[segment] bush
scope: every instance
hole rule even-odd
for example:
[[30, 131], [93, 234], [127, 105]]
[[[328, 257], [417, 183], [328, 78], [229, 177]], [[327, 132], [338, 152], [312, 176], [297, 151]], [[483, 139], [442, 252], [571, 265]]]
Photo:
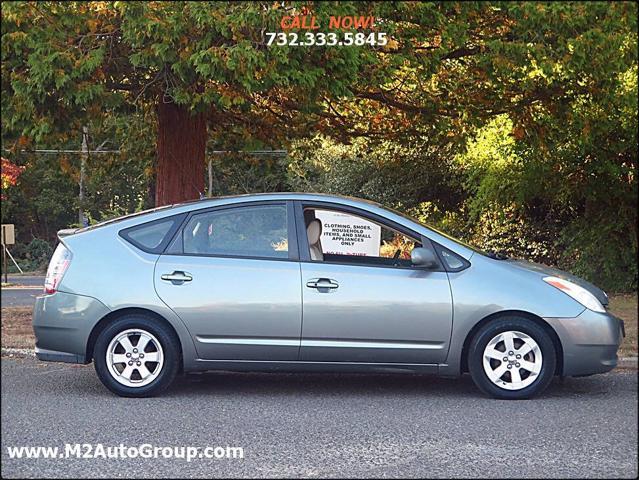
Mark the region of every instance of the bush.
[[584, 219], [578, 219], [570, 224], [562, 233], [562, 241], [566, 247], [558, 262], [559, 266], [587, 279], [601, 287], [614, 292], [636, 291], [638, 283], [637, 248], [637, 238], [632, 236], [629, 242], [627, 231], [631, 226], [617, 222], [588, 222]]
[[541, 225], [537, 225], [514, 204], [504, 206], [493, 204], [489, 208], [482, 212], [475, 226], [473, 235], [469, 242], [484, 250], [501, 253], [513, 258], [520, 258], [549, 265], [557, 265], [559, 256], [558, 251], [557, 233]]
[[[51, 243], [39, 238], [34, 238], [29, 244], [19, 243], [13, 246], [10, 250], [17, 262], [24, 271], [31, 271], [46, 270], [49, 261], [53, 253], [53, 247]], [[16, 273], [17, 270], [11, 261], [7, 267], [10, 273]]]
[[449, 170], [450, 146], [440, 139], [411, 140], [403, 143], [393, 142], [371, 143], [362, 138], [353, 139], [349, 145], [341, 144], [321, 136], [308, 140], [295, 142], [290, 150], [289, 183], [292, 190], [321, 192], [359, 197], [377, 202], [404, 211], [426, 201], [436, 202], [439, 207], [445, 209], [456, 208], [463, 196], [463, 192], [455, 175]]
[[46, 263], [47, 264], [53, 253], [53, 249], [52, 245], [48, 242], [44, 240], [38, 238], [34, 238], [27, 247], [27, 259], [28, 259], [39, 264]]
[[406, 211], [407, 215], [414, 218], [420, 222], [451, 236], [463, 241], [469, 242], [472, 240], [469, 234], [470, 230], [468, 226], [468, 221], [466, 211], [463, 207], [456, 211], [442, 211], [432, 202], [422, 202], [416, 206]]

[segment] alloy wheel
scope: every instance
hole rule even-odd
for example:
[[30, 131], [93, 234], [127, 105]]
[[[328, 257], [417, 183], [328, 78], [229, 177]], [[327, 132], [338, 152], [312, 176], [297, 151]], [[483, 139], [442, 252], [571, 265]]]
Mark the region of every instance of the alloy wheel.
[[505, 331], [494, 336], [485, 347], [483, 354], [483, 367], [486, 374], [492, 383], [503, 389], [510, 390], [521, 390], [532, 384], [538, 377], [542, 369], [543, 359], [540, 347], [534, 339], [527, 334], [517, 331]]
[[115, 336], [108, 345], [106, 352], [106, 362], [109, 372], [116, 381], [128, 387], [141, 387], [147, 385], [155, 380], [162, 370], [164, 359], [163, 349], [157, 338], [149, 332], [142, 329], [127, 329]]

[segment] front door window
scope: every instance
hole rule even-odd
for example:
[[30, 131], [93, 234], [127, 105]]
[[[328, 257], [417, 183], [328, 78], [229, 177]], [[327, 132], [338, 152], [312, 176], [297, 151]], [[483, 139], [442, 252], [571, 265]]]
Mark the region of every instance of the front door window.
[[371, 265], [411, 267], [411, 252], [414, 248], [422, 246], [420, 241], [388, 227], [377, 223], [363, 217], [349, 213], [324, 209], [306, 208], [304, 214], [307, 227], [307, 236], [312, 260], [317, 261]]

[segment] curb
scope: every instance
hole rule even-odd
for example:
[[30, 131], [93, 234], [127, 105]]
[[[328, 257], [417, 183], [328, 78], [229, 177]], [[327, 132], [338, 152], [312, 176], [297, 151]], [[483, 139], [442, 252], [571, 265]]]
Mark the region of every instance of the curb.
[[29, 357], [35, 357], [35, 353], [34, 349], [22, 348], [1, 348], [1, 355], [11, 357], [22, 357], [20, 358]]
[[42, 292], [43, 288], [38, 286], [22, 285], [12, 285], [10, 286], [4, 286], [0, 287], [2, 291], [9, 290], [38, 290]]
[[619, 357], [617, 368], [639, 369], [638, 368], [638, 357], [621, 357], [620, 359]]

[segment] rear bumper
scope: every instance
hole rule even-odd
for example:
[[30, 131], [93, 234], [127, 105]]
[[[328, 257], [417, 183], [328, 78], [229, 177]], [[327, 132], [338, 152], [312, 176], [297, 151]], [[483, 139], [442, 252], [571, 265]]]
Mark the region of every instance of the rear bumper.
[[109, 312], [108, 308], [95, 298], [61, 292], [38, 297], [33, 311], [33, 326], [36, 342], [36, 355], [38, 359], [45, 361], [76, 363], [86, 363], [86, 352], [89, 336], [95, 324]]
[[36, 347], [35, 352], [37, 359], [42, 361], [57, 362], [80, 364], [84, 364], [88, 362], [85, 361], [85, 355], [75, 354], [42, 349]]
[[554, 328], [560, 339], [563, 351], [563, 361], [562, 376], [582, 376], [608, 372], [617, 366], [617, 352], [625, 334], [623, 321], [608, 313], [598, 313], [587, 309], [578, 316], [573, 318], [548, 318], [544, 319]]

